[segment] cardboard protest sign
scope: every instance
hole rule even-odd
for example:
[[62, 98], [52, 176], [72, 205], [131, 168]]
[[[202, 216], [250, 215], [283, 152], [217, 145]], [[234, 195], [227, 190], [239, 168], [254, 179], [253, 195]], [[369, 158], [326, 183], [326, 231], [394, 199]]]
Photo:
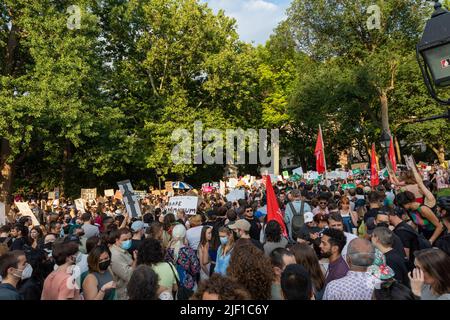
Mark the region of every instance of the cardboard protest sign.
[[39, 226], [40, 224], [39, 222], [30, 208], [27, 202], [15, 202], [15, 204], [19, 210], [22, 215], [23, 216], [27, 216], [31, 217], [33, 225], [34, 226]]
[[75, 206], [77, 210], [83, 213], [85, 213], [85, 205], [83, 199], [80, 198], [75, 200]]
[[131, 184], [130, 180], [126, 180], [118, 182], [117, 183], [121, 192], [123, 196], [123, 200], [126, 206], [127, 211], [130, 215], [132, 217], [139, 217], [143, 214], [141, 214], [141, 210], [139, 205], [139, 201], [137, 195], [135, 194]]
[[229, 193], [226, 196], [227, 200], [232, 202], [241, 199], [245, 199], [245, 190], [240, 190], [237, 189], [233, 190]]
[[294, 173], [292, 174], [297, 174], [301, 176], [303, 175], [303, 171], [302, 167], [298, 167], [300, 168], [297, 168], [292, 171]]
[[104, 191], [105, 197], [114, 197], [114, 189], [108, 189]]
[[95, 200], [97, 196], [97, 189], [95, 188], [91, 189], [81, 189], [81, 198], [87, 201], [95, 201]]
[[187, 215], [195, 215], [197, 210], [198, 201], [198, 197], [194, 196], [178, 196], [170, 198], [170, 199], [167, 206], [167, 211], [170, 213], [177, 214], [175, 213], [179, 210], [184, 210]]
[[165, 189], [168, 193], [169, 192], [173, 191], [173, 187], [172, 186], [173, 181], [165, 181]]
[[114, 198], [119, 200], [123, 200], [123, 197], [121, 192], [119, 191], [121, 190], [117, 190], [115, 193]]
[[6, 224], [6, 214], [5, 203], [1, 202], [0, 203], [0, 226], [2, 226]]
[[55, 194], [55, 192], [50, 192], [49, 191], [48, 196], [47, 198], [50, 200], [52, 200], [56, 199]]

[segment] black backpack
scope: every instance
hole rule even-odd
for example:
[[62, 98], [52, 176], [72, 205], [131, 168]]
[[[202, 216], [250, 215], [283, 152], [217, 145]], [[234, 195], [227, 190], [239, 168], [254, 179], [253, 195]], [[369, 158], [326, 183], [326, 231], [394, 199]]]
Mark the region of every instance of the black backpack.
[[296, 211], [291, 201], [290, 203], [289, 201], [289, 205], [293, 213], [293, 217], [291, 223], [291, 227], [292, 239], [297, 242], [297, 238], [300, 236], [300, 232], [304, 224], [304, 201], [301, 201], [301, 208], [299, 213]]
[[432, 248], [432, 246], [430, 242], [422, 235], [424, 234], [420, 234], [411, 227], [412, 228], [408, 228], [404, 226], [401, 226], [397, 229], [399, 230], [403, 230], [408, 232], [414, 234], [417, 240], [417, 244], [418, 246], [417, 250], [422, 250]]

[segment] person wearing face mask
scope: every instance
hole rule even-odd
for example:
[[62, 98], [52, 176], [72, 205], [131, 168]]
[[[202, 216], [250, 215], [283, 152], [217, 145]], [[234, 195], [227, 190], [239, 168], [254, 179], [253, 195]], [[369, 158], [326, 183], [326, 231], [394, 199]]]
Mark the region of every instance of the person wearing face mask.
[[225, 226], [219, 229], [219, 235], [221, 244], [217, 252], [216, 265], [214, 271], [216, 273], [222, 274], [222, 275], [226, 276], [227, 267], [228, 267], [232, 252], [235, 244], [235, 240], [233, 231], [229, 228]]
[[64, 241], [64, 239], [57, 239], [53, 245], [52, 255], [56, 264], [56, 270], [49, 274], [44, 283], [41, 300], [81, 300], [80, 291], [79, 287], [76, 282], [76, 278], [80, 275], [79, 268], [74, 266], [76, 261], [77, 254], [79, 250], [77, 242], [71, 241]]
[[113, 281], [113, 277], [109, 268], [111, 261], [111, 253], [107, 246], [103, 245], [100, 245], [91, 250], [88, 257], [89, 272], [82, 282], [83, 293], [85, 300], [115, 300], [116, 283]]
[[138, 250], [135, 250], [132, 257], [128, 251], [131, 246], [131, 233], [129, 229], [125, 228], [121, 228], [112, 232], [110, 238], [115, 241], [111, 248], [111, 269], [116, 283], [117, 297], [118, 300], [128, 300], [127, 290], [127, 286], [132, 273], [136, 266]]
[[148, 226], [147, 224], [140, 220], [136, 220], [138, 221], [133, 222], [131, 226], [131, 231], [133, 232], [133, 236], [131, 240], [131, 246], [129, 250], [128, 248], [128, 252], [132, 255], [135, 250], [138, 250], [142, 242], [145, 237], [145, 231]]
[[8, 252], [0, 257], [0, 274], [2, 277], [2, 281], [0, 285], [0, 300], [23, 300], [23, 297], [18, 293], [17, 286], [19, 281], [30, 276], [31, 276], [30, 267], [31, 267], [28, 263], [24, 252], [19, 250], [15, 250], [17, 251]]

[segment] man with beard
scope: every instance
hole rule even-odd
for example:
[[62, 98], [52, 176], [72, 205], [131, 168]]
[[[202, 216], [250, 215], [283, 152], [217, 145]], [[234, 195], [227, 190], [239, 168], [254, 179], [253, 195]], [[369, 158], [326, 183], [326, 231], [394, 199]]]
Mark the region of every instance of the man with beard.
[[348, 273], [349, 268], [342, 256], [341, 253], [346, 243], [346, 238], [343, 232], [339, 230], [330, 228], [323, 231], [320, 247], [322, 257], [329, 259], [329, 264], [328, 269], [326, 273], [326, 277], [325, 282], [327, 284], [332, 281], [343, 277]]

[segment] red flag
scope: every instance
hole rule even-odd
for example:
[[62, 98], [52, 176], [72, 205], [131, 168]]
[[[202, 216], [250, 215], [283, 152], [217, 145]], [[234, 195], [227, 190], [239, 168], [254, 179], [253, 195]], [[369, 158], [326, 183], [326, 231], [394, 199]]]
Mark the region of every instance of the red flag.
[[376, 156], [375, 145], [373, 142], [372, 146], [371, 165], [371, 186], [374, 187], [378, 185], [379, 185], [379, 178], [377, 168], [377, 161]]
[[326, 171], [326, 167], [324, 150], [324, 146], [322, 136], [322, 131], [319, 125], [319, 130], [316, 144], [315, 148], [316, 164], [316, 171], [320, 174], [324, 173]]
[[393, 138], [391, 137], [389, 150], [389, 154], [388, 154], [390, 162], [391, 162], [394, 173], [397, 171], [396, 160], [394, 148]]
[[274, 190], [272, 185], [271, 180], [269, 175], [267, 175], [265, 181], [266, 188], [267, 208], [267, 222], [273, 220], [277, 221], [280, 225], [284, 236], [287, 237], [287, 232], [283, 217], [283, 216], [279, 207]]

